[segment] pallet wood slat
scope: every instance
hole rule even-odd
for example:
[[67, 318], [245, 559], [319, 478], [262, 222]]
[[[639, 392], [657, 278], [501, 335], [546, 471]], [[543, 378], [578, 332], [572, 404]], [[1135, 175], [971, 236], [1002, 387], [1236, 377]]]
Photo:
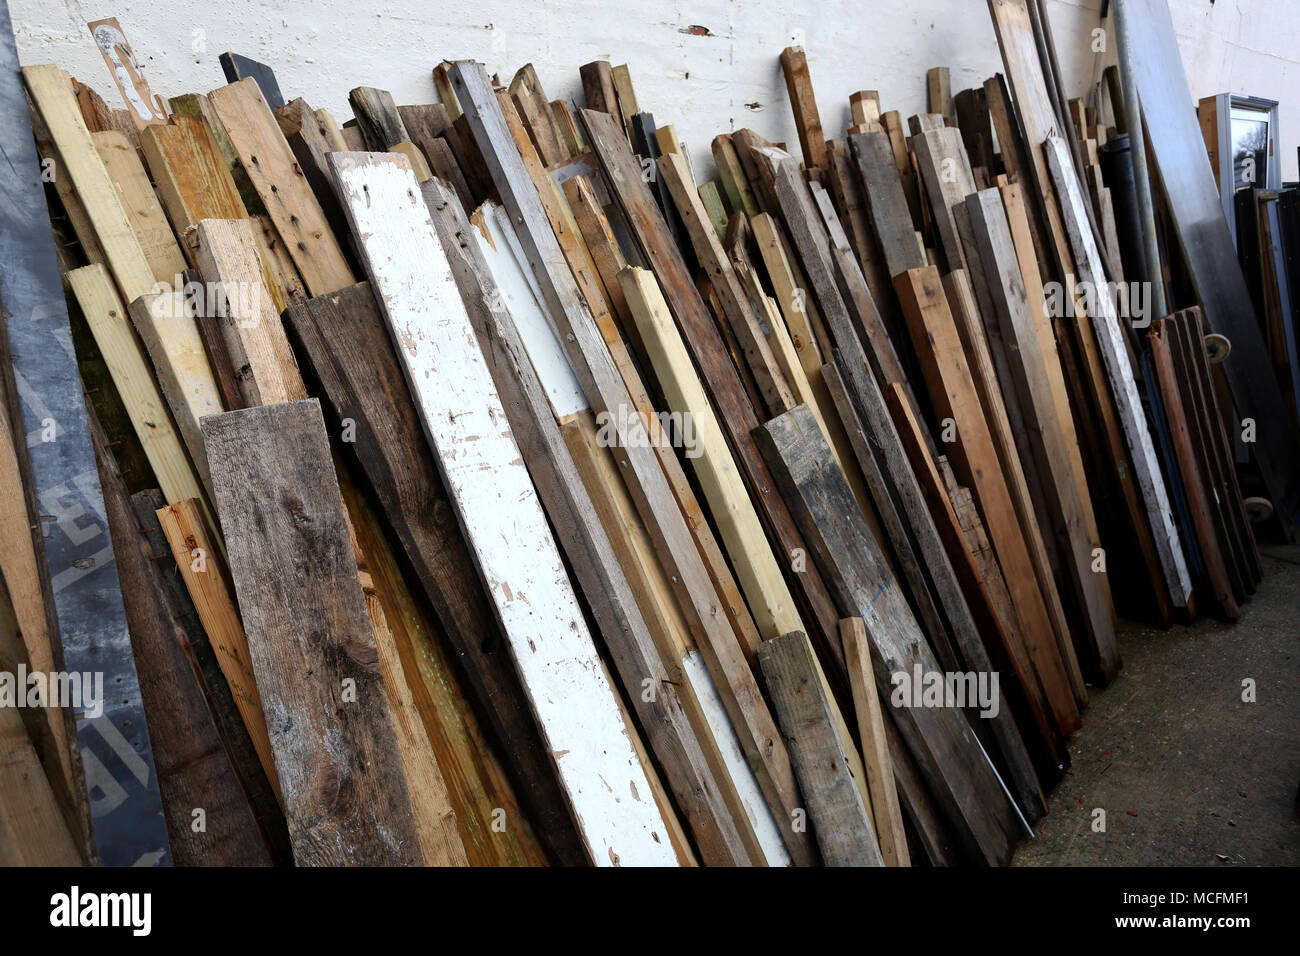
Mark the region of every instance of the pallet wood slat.
[[222, 122], [243, 166], [256, 189], [299, 271], [310, 295], [318, 295], [353, 284], [356, 280], [316, 198], [254, 79], [247, 78], [211, 92], [210, 99], [214, 110]]
[[846, 733], [840, 733], [842, 719], [825, 683], [825, 679], [808, 638], [802, 632], [796, 631], [765, 641], [758, 655], [796, 768], [808, 798], [809, 812], [826, 866], [884, 866], [865, 792], [865, 776], [860, 759]]
[[[336, 484], [318, 402], [309, 400], [244, 409], [206, 418], [202, 423], [231, 570], [274, 755], [297, 865], [413, 865], [424, 861], [404, 775], [380, 779], [365, 767], [399, 765], [398, 747], [340, 494]], [[248, 487], [261, 489], [261, 495], [248, 496]]]
[[865, 625], [860, 617], [841, 620], [841, 635], [845, 650], [862, 750], [863, 765], [869, 792], [875, 832], [878, 840], [883, 864], [887, 866], [910, 866], [910, 859], [888, 746], [888, 740], [876, 684], [872, 671], [869, 640]]

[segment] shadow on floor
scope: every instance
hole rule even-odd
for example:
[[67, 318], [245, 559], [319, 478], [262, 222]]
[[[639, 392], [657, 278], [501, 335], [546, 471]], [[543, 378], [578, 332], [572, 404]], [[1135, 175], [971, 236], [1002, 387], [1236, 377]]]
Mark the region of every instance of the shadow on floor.
[[[1297, 810], [1297, 786], [1300, 782], [1300, 547], [1266, 547], [1262, 556], [1264, 580], [1235, 625], [1207, 619], [1165, 632], [1122, 621], [1119, 637], [1124, 666], [1121, 675], [1105, 690], [1093, 689], [1083, 728], [1071, 739], [1072, 769], [1049, 797], [1049, 815], [1041, 821], [1035, 838], [1021, 843], [1012, 865], [1300, 865], [1300, 814]], [[1254, 680], [1256, 702], [1243, 702], [1243, 680]], [[1105, 810], [1105, 832], [1093, 832], [1094, 810]]]

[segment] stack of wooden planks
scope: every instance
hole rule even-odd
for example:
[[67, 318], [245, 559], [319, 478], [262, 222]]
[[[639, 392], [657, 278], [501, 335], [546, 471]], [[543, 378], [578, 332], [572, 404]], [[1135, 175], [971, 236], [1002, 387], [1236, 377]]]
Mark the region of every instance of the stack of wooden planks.
[[[12, 187], [49, 202], [57, 259], [87, 398], [87, 454], [93, 454], [166, 831], [158, 863], [331, 865], [1002, 865], [1042, 816], [1094, 687], [1119, 673], [1115, 603], [1168, 624], [1202, 607], [1235, 618], [1260, 577], [1194, 310], [1160, 320], [1148, 334], [1160, 412], [1154, 428], [1134, 374], [1145, 347], [1109, 294], [1120, 243], [1095, 147], [1106, 134], [1083, 110], [1067, 145], [1025, 2], [990, 2], [1008, 73], [953, 95], [947, 68], [928, 73], [929, 112], [904, 119], [865, 89], [849, 101], [853, 124], [841, 138], [823, 127], [803, 49], [780, 54], [799, 137], [799, 155], [744, 128], [717, 135], [709, 179], [637, 99], [628, 66], [582, 65], [584, 108], [548, 98], [531, 64], [505, 83], [469, 60], [435, 66], [436, 103], [400, 106], [380, 87], [356, 87], [346, 123], [280, 89], [269, 67], [226, 53], [227, 87], [161, 99], [135, 71], [122, 111], [52, 64], [0, 78], [52, 176], [33, 162]], [[0, 858], [97, 860], [106, 830], [64, 712], [54, 706], [30, 741], [11, 728], [25, 784], [0, 777]], [[6, 506], [2, 567], [17, 625], [0, 658], [55, 669], [77, 609], [50, 604], [52, 559], [24, 509]], [[41, 488], [17, 438], [39, 423], [38, 390], [7, 375], [0, 460], [3, 501], [21, 502]], [[13, 830], [17, 800], [37, 803], [31, 836]], [[7, 344], [22, 347], [31, 317], [10, 317]], [[1188, 523], [1173, 518], [1171, 460]]]

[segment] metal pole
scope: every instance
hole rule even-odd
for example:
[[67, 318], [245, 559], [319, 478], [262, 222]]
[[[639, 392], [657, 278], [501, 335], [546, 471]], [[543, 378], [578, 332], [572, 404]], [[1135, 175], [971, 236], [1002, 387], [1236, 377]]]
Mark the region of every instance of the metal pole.
[[1141, 119], [1139, 95], [1134, 78], [1133, 54], [1127, 22], [1126, 0], [1113, 0], [1118, 58], [1125, 103], [1125, 110], [1138, 211], [1146, 263], [1147, 279], [1151, 287], [1152, 318], [1162, 318], [1168, 314], [1164, 292], [1163, 272], [1156, 229], [1154, 206], [1146, 154], [1144, 130]]

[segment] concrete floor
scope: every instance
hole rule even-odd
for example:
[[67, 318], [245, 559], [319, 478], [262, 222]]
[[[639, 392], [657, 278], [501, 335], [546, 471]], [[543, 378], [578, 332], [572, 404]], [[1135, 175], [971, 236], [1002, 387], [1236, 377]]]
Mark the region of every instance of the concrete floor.
[[[1124, 666], [1121, 675], [1105, 690], [1093, 689], [1082, 727], [1069, 744], [1074, 766], [1049, 797], [1049, 810], [1034, 839], [1022, 842], [1012, 865], [1300, 865], [1300, 812], [1296, 811], [1300, 763], [1300, 547], [1264, 547], [1264, 580], [1235, 625], [1207, 619], [1165, 632], [1122, 621], [1119, 637]], [[1243, 679], [1255, 679], [1256, 703], [1243, 703]], [[1094, 808], [1106, 810], [1105, 832], [1092, 831]]]

